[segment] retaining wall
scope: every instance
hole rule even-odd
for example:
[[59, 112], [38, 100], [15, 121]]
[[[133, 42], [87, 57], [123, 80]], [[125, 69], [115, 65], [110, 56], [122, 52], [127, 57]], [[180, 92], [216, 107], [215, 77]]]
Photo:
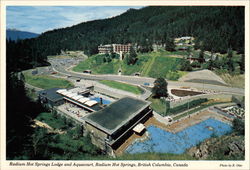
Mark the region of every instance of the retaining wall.
[[212, 94], [205, 94], [194, 96], [186, 97], [180, 100], [178, 100], [174, 102], [170, 102], [170, 108], [172, 108], [176, 107], [180, 105], [182, 105], [193, 100], [204, 98], [211, 99], [223, 101], [228, 102], [226, 101], [230, 101], [232, 100], [232, 96], [236, 96], [228, 93], [214, 93]]

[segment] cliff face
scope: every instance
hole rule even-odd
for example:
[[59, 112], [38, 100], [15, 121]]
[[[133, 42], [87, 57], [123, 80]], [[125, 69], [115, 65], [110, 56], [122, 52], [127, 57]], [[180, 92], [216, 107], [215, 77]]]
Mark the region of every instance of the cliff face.
[[198, 146], [193, 147], [188, 150], [187, 151], [188, 154], [193, 157], [197, 159], [204, 160], [204, 159], [213, 160], [244, 160], [245, 149], [245, 145], [244, 136], [237, 136], [234, 134], [233, 134], [225, 136], [212, 138], [208, 139], [203, 142]]

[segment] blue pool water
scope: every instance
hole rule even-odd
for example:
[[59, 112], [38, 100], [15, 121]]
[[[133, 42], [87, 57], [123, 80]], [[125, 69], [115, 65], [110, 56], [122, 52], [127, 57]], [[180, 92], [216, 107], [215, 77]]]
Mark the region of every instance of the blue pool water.
[[[103, 104], [110, 104], [112, 102], [108, 100], [102, 98]], [[99, 103], [100, 103], [100, 98], [98, 97], [94, 97], [90, 99], [95, 100]]]
[[126, 151], [128, 153], [134, 153], [153, 152], [168, 153], [181, 154], [185, 152], [185, 150], [193, 146], [194, 146], [208, 138], [209, 138], [214, 135], [219, 136], [223, 135], [227, 133], [231, 132], [232, 128], [231, 126], [227, 124], [217, 120], [211, 118], [193, 126], [191, 126], [177, 133], [171, 133], [161, 129], [154, 126], [149, 126], [147, 129], [150, 135], [149, 139], [142, 142], [137, 141], [127, 148]]

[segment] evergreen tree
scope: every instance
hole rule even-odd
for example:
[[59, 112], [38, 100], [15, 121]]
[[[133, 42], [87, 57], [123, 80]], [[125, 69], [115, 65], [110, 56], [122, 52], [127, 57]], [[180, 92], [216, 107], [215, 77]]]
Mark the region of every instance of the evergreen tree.
[[245, 126], [243, 121], [237, 118], [236, 117], [233, 121], [233, 130], [239, 135], [244, 135], [245, 133], [245, 127], [243, 126]]
[[213, 53], [211, 53], [210, 59], [208, 63], [207, 69], [212, 70], [214, 66], [213, 57]]
[[189, 60], [186, 59], [182, 61], [180, 69], [182, 71], [192, 71], [192, 67]]
[[233, 52], [231, 48], [229, 48], [227, 54], [227, 58], [229, 58], [229, 59], [233, 57]]
[[167, 87], [168, 84], [164, 78], [157, 78], [154, 82], [154, 86], [152, 90], [152, 94], [153, 92], [154, 97], [158, 98], [162, 97], [166, 97], [168, 96], [168, 92]]
[[129, 54], [126, 54], [125, 61], [127, 65], [132, 65], [130, 64], [134, 65], [136, 63], [137, 59], [137, 55], [134, 49], [135, 48], [131, 48]]
[[199, 62], [202, 63], [204, 62], [204, 49], [202, 48], [199, 53]]
[[243, 53], [241, 56], [241, 60], [239, 64], [240, 66], [241, 73], [244, 74], [245, 70], [245, 56]]
[[232, 72], [236, 69], [234, 67], [233, 56], [233, 52], [231, 48], [229, 48], [228, 51], [227, 55], [228, 63], [227, 61], [228, 69], [231, 73]]
[[174, 40], [173, 38], [166, 38], [165, 45], [165, 50], [168, 51], [175, 51], [175, 47]]

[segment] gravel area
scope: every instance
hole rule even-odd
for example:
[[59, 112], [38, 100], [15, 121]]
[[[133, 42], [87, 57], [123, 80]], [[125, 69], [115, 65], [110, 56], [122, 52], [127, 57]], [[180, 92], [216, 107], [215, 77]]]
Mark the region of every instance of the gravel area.
[[194, 82], [201, 83], [212, 84], [219, 85], [217, 84], [223, 85], [227, 85], [222, 78], [221, 78], [217, 75], [211, 71], [206, 69], [207, 70], [195, 71], [191, 72], [180, 78], [179, 81], [188, 82]]

